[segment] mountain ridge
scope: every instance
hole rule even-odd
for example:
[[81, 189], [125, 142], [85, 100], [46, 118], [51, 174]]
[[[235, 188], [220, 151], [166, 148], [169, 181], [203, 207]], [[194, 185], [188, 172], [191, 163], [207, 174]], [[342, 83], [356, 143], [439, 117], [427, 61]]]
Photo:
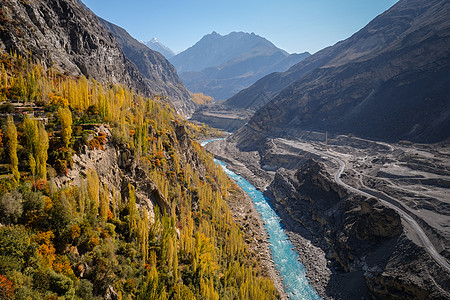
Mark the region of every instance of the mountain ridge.
[[135, 39], [124, 29], [101, 18], [99, 18], [100, 21], [107, 30], [112, 33], [120, 45], [125, 55], [134, 63], [145, 78], [149, 87], [156, 93], [160, 95], [167, 95], [175, 108], [179, 114], [185, 117], [190, 116], [196, 107], [195, 103], [191, 99], [190, 93], [186, 90], [175, 69], [171, 63], [160, 53], [149, 48]]
[[187, 88], [193, 92], [200, 92], [211, 96], [217, 100], [224, 100], [228, 98], [254, 83], [255, 81], [268, 74], [277, 71], [284, 71], [294, 64], [309, 56], [307, 52], [299, 54], [290, 54], [276, 46], [266, 39], [253, 33], [235, 32], [223, 36], [214, 32], [205, 36], [193, 46], [173, 57], [170, 61], [174, 64]]
[[227, 101], [226, 104], [263, 102], [268, 103], [255, 113], [249, 124], [242, 129], [242, 137], [251, 131], [257, 136], [298, 135], [301, 130], [311, 130], [328, 131], [334, 134], [351, 133], [364, 137], [389, 141], [408, 140], [419, 142], [436, 142], [449, 137], [448, 130], [442, 130], [450, 128], [449, 111], [450, 62], [449, 57], [450, 35], [448, 17], [450, 13], [450, 8], [446, 1], [435, 0], [424, 3], [414, 0], [402, 0], [345, 41], [340, 42], [319, 52], [290, 68], [287, 72], [269, 75]]
[[94, 14], [78, 1], [73, 2], [56, 0], [46, 1], [35, 0], [17, 3], [7, 0], [2, 7], [2, 17], [4, 24], [0, 30], [0, 48], [8, 52], [10, 51], [27, 56], [31, 53], [35, 59], [47, 66], [53, 66], [74, 75], [82, 75], [99, 79], [107, 78], [114, 83], [121, 83], [131, 86], [147, 95], [151, 93], [133, 63], [126, 58], [113, 36], [107, 33]]
[[[92, 77], [99, 81], [128, 86], [146, 96], [173, 94], [164, 83], [165, 79], [175, 80], [173, 86], [182, 85], [177, 76], [174, 69], [170, 69], [169, 64], [160, 58], [156, 59], [152, 83], [143, 76], [136, 65], [126, 57], [115, 37], [106, 30], [95, 14], [91, 11], [79, 0], [53, 0], [47, 1], [39, 0], [19, 1], [7, 0], [3, 2], [0, 14], [2, 21], [0, 28], [0, 50], [7, 52], [14, 52], [25, 57], [31, 56], [33, 60], [38, 61], [46, 67], [53, 67], [60, 71], [70, 75]], [[180, 101], [189, 103], [189, 97], [185, 89]], [[185, 111], [180, 111], [181, 114], [187, 115]]]

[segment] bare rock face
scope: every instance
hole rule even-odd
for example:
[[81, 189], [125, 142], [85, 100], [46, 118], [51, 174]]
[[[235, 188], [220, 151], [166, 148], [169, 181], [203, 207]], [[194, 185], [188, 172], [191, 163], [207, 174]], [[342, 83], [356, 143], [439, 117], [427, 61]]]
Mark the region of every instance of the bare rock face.
[[[249, 122], [237, 135], [244, 144], [248, 140], [246, 136], [251, 134], [266, 137], [289, 135], [296, 136], [301, 130], [325, 131], [341, 134], [353, 134], [366, 138], [391, 141], [408, 140], [418, 142], [436, 142], [444, 140], [449, 137], [450, 120], [449, 116], [450, 68], [450, 5], [448, 1], [440, 0], [423, 1], [419, 0], [401, 0], [390, 9], [373, 20], [365, 27], [346, 40], [320, 51], [304, 60], [284, 73], [272, 74], [260, 80], [252, 86], [233, 97], [235, 102], [263, 102], [267, 104], [257, 111]], [[253, 146], [259, 142], [257, 138]]]
[[[118, 26], [116, 31], [124, 34], [115, 36], [106, 29], [97, 16], [77, 0], [31, 0], [27, 1], [13, 0], [4, 0], [0, 12], [1, 23], [0, 30], [0, 51], [15, 52], [26, 57], [31, 54], [33, 59], [48, 67], [54, 67], [63, 73], [74, 75], [82, 75], [104, 82], [126, 85], [146, 96], [162, 95], [176, 110], [180, 115], [187, 117], [193, 112], [195, 105], [190, 98], [189, 92], [185, 89], [174, 68], [165, 58], [133, 39], [127, 32]], [[122, 49], [119, 43], [127, 40], [126, 47]], [[105, 21], [107, 25], [116, 26]]]
[[179, 114], [185, 117], [190, 116], [196, 108], [196, 104], [191, 99], [190, 93], [184, 86], [175, 69], [175, 67], [158, 52], [152, 50], [132, 37], [124, 29], [105, 20], [99, 18], [100, 21], [107, 30], [112, 33], [120, 45], [126, 57], [134, 63], [145, 78], [147, 84], [153, 93], [164, 96], [167, 96], [171, 103]]
[[102, 125], [94, 128], [97, 133], [102, 132], [106, 133], [108, 141], [104, 146], [104, 150], [84, 148], [82, 152], [73, 155], [73, 167], [66, 175], [53, 178], [53, 181], [58, 188], [72, 184], [78, 186], [84, 185], [84, 178], [89, 171], [95, 170], [102, 185], [108, 188], [110, 199], [114, 199], [113, 195], [120, 196], [124, 200], [129, 199], [129, 185], [135, 187], [136, 202], [137, 206], [145, 207], [152, 217], [156, 205], [160, 211], [168, 211], [170, 207], [169, 203], [146, 173], [136, 162], [133, 153], [123, 145], [115, 145], [111, 142], [111, 134], [109, 130], [106, 126]]
[[[273, 181], [268, 188], [269, 195], [284, 221], [288, 230], [308, 238], [315, 246], [319, 247], [325, 252], [333, 273], [326, 289], [329, 296], [338, 299], [373, 296], [383, 299], [445, 299], [449, 294], [437, 287], [449, 284], [447, 276], [439, 276], [440, 271], [423, 248], [408, 238], [398, 213], [392, 209], [383, 205], [376, 199], [350, 194], [342, 187], [336, 184], [321, 163], [308, 158], [298, 170], [278, 169]], [[441, 281], [436, 284], [431, 281]]]
[[386, 238], [391, 239], [401, 234], [403, 232], [399, 215], [393, 210], [381, 205], [375, 198], [371, 198], [361, 204], [358, 218], [355, 224], [355, 233], [357, 238], [361, 240], [367, 240], [371, 238], [379, 238], [381, 239]]
[[204, 176], [206, 172], [205, 167], [198, 153], [194, 148], [192, 144], [193, 142], [189, 137], [185, 127], [182, 125], [174, 121], [173, 124], [175, 128], [175, 136], [172, 137], [172, 143], [176, 148], [179, 154], [181, 159], [180, 163], [182, 168], [187, 164], [195, 167], [199, 173], [200, 176]]
[[106, 31], [93, 13], [87, 10], [75, 0], [32, 0], [28, 1], [6, 0], [2, 4], [2, 25], [0, 29], [0, 49], [16, 52], [25, 56], [32, 54], [34, 59], [48, 66], [54, 66], [72, 75], [84, 75], [102, 81], [109, 81], [129, 85], [143, 92], [149, 92], [139, 72], [125, 56], [113, 36]]

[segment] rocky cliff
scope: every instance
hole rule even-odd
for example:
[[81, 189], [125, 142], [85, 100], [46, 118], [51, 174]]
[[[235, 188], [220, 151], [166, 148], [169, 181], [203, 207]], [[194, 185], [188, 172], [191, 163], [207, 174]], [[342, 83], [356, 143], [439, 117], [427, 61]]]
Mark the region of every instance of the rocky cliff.
[[2, 23], [0, 30], [0, 50], [16, 52], [26, 57], [31, 53], [33, 59], [47, 66], [53, 66], [72, 75], [84, 75], [102, 81], [108, 80], [114, 83], [121, 83], [133, 87], [143, 93], [150, 95], [150, 91], [141, 75], [134, 64], [126, 58], [113, 36], [105, 30], [93, 13], [89, 11], [76, 0], [52, 0], [48, 1], [38, 0], [25, 1], [7, 0], [2, 3], [1, 13]]
[[[380, 200], [355, 193], [344, 185], [338, 184], [330, 173], [334, 173], [339, 166], [334, 161], [327, 158], [325, 152], [315, 151], [321, 147], [316, 143], [306, 143], [303, 148], [296, 144], [283, 139], [270, 139], [261, 144], [257, 151], [241, 151], [231, 137], [225, 140], [208, 143], [207, 149], [226, 162], [229, 168], [240, 174], [264, 192], [270, 198], [282, 221], [288, 235], [306, 268], [308, 279], [324, 299], [447, 299], [450, 295], [446, 288], [450, 283], [450, 277], [445, 268], [433, 259], [416, 234], [416, 229], [393, 209], [387, 206]], [[431, 228], [421, 217], [411, 214], [419, 223], [442, 255], [446, 256], [445, 250], [440, 245], [445, 233], [439, 238], [434, 237], [436, 230]], [[341, 179], [353, 186], [358, 186], [356, 181], [350, 181], [352, 172], [347, 168]], [[387, 163], [380, 149], [373, 149], [383, 161], [386, 169]], [[422, 212], [429, 205], [425, 199], [420, 202]], [[361, 141], [360, 148], [372, 148], [366, 141]], [[439, 214], [430, 212], [435, 220], [441, 221]], [[388, 147], [384, 144], [373, 143], [372, 147]], [[396, 198], [404, 199], [408, 196], [397, 193]], [[352, 147], [359, 147], [356, 138]], [[346, 148], [351, 148], [350, 144], [345, 144]]]
[[147, 84], [151, 91], [159, 95], [163, 95], [168, 97], [178, 113], [185, 117], [191, 116], [196, 106], [192, 100], [190, 94], [186, 89], [178, 76], [174, 67], [166, 60], [162, 54], [152, 50], [132, 37], [122, 28], [100, 18], [98, 18], [108, 31], [112, 33], [120, 45], [126, 57], [134, 63], [145, 78]]
[[[58, 189], [73, 184], [77, 186], [82, 185], [81, 180], [85, 177], [88, 170], [96, 170], [101, 183], [120, 193], [122, 199], [129, 199], [129, 184], [135, 187], [136, 199], [136, 205], [144, 207], [153, 215], [156, 206], [160, 212], [169, 212], [170, 208], [170, 201], [166, 199], [155, 183], [153, 182], [148, 173], [147, 167], [137, 161], [134, 151], [129, 149], [125, 144], [118, 144], [114, 141], [108, 126], [102, 125], [93, 125], [91, 129], [95, 137], [101, 133], [106, 133], [106, 140], [103, 149], [91, 149], [85, 145], [80, 153], [73, 154], [73, 166], [66, 175], [61, 175], [53, 179]], [[197, 151], [192, 147], [192, 142], [187, 133], [184, 126], [174, 122], [174, 132], [169, 136], [169, 140], [180, 159], [180, 163], [183, 168], [187, 165], [199, 172], [200, 176], [205, 176], [206, 168], [199, 156]], [[148, 130], [152, 131], [152, 127]]]
[[247, 106], [259, 102], [269, 102], [256, 113], [244, 130], [261, 136], [290, 134], [295, 135], [301, 130], [315, 130], [339, 133], [350, 133], [369, 138], [394, 141], [407, 140], [426, 142], [436, 142], [449, 137], [450, 120], [449, 116], [450, 56], [450, 5], [448, 1], [436, 0], [431, 1], [401, 0], [390, 9], [376, 18], [365, 27], [348, 39], [317, 53], [294, 66], [285, 73], [273, 74], [260, 80], [256, 84], [229, 100], [230, 103], [247, 103]]
[[[449, 295], [438, 288], [448, 284], [448, 276], [442, 276], [441, 271], [431, 266], [433, 262], [425, 253], [423, 249], [417, 245], [407, 236], [399, 215], [393, 210], [384, 206], [376, 198], [367, 198], [350, 194], [332, 180], [322, 164], [309, 158], [298, 170], [279, 169], [269, 187], [268, 191], [283, 219], [287, 219], [288, 230], [294, 231], [311, 240], [313, 244], [324, 250], [333, 272], [327, 287], [327, 293], [335, 298], [362, 297], [370, 294], [383, 299], [442, 299]], [[438, 279], [438, 285], [429, 283]]]
[[132, 62], [124, 52], [114, 36], [106, 30], [97, 17], [78, 0], [52, 0], [48, 1], [38, 0], [23, 1], [15, 0], [7, 0], [2, 2], [0, 13], [1, 22], [0, 31], [0, 50], [8, 52], [15, 52], [26, 57], [31, 54], [33, 59], [46, 66], [52, 66], [64, 73], [72, 75], [82, 75], [93, 78], [99, 81], [124, 84], [147, 96], [156, 95], [165, 95], [172, 99], [174, 106], [182, 115], [187, 116], [192, 112], [193, 106], [188, 93], [184, 88], [174, 69], [160, 54], [140, 49], [141, 52], [130, 54], [133, 59], [139, 54], [145, 55], [143, 59]]

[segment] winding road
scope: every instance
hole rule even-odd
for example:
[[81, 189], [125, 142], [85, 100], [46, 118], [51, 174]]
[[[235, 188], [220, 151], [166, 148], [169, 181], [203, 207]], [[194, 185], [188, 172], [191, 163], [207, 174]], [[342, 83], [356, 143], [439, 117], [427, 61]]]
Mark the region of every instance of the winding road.
[[[380, 200], [385, 205], [390, 208], [395, 210], [402, 218], [405, 221], [410, 224], [410, 225], [420, 239], [425, 249], [434, 260], [448, 273], [450, 273], [450, 264], [444, 257], [440, 255], [426, 234], [421, 227], [405, 209], [400, 201], [385, 194], [379, 191], [374, 190], [364, 185], [364, 190], [357, 189], [345, 183], [341, 180], [341, 176], [345, 169], [346, 165], [344, 161], [337, 156], [332, 154], [328, 148], [325, 152], [310, 148], [306, 149], [294, 141], [279, 139], [278, 140], [289, 145], [295, 144], [298, 147], [304, 151], [310, 152], [320, 156], [325, 156], [335, 161], [339, 164], [339, 169], [335, 172], [334, 177], [335, 180], [338, 184], [351, 191], [367, 197], [374, 197]], [[274, 141], [272, 138], [272, 143], [276, 146]]]
[[329, 153], [329, 149], [325, 155], [335, 160], [339, 163], [340, 167], [338, 171], [334, 174], [334, 178], [337, 183], [351, 191], [367, 197], [374, 197], [378, 199], [385, 205], [390, 208], [395, 210], [404, 220], [410, 224], [422, 242], [426, 250], [435, 261], [450, 274], [450, 265], [446, 259], [442, 256], [439, 253], [431, 242], [428, 237], [418, 223], [409, 215], [407, 211], [401, 208], [402, 204], [400, 201], [385, 194], [381, 192], [376, 191], [364, 186], [365, 191], [360, 190], [353, 187], [343, 182], [340, 178], [345, 169], [345, 162], [339, 158]]

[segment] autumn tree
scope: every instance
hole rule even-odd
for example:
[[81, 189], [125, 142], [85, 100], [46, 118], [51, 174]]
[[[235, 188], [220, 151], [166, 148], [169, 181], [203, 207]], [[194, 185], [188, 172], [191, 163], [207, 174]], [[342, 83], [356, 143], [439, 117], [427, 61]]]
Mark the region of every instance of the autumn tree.
[[38, 131], [39, 143], [37, 149], [37, 164], [36, 162], [37, 173], [38, 177], [43, 179], [46, 180], [47, 178], [47, 169], [46, 167], [48, 156], [49, 140], [48, 135], [45, 129], [43, 124], [39, 122], [38, 125]]
[[36, 173], [36, 154], [39, 141], [38, 138], [38, 134], [37, 121], [33, 120], [26, 114], [23, 123], [23, 127], [26, 144], [26, 148], [28, 152], [28, 157], [30, 169], [34, 180]]
[[5, 135], [7, 144], [7, 152], [10, 164], [10, 169], [13, 175], [15, 182], [18, 183], [20, 179], [20, 174], [18, 168], [17, 145], [18, 147], [17, 133], [17, 129], [14, 123], [12, 115], [8, 115], [7, 119]]
[[98, 215], [99, 201], [99, 196], [100, 186], [99, 179], [97, 173], [95, 169], [89, 169], [87, 172], [86, 176], [87, 182], [87, 189], [90, 205], [90, 211], [91, 215], [95, 217], [96, 216]]
[[48, 135], [42, 123], [41, 123], [34, 119], [32, 119], [26, 115], [23, 123], [25, 140], [26, 140], [26, 146], [28, 153], [28, 157], [30, 170], [34, 178], [36, 174], [37, 177], [46, 180], [47, 176], [46, 167], [48, 156], [47, 152], [49, 147], [49, 142]]
[[58, 112], [58, 116], [61, 123], [61, 137], [64, 144], [66, 148], [69, 148], [69, 143], [72, 136], [72, 114], [69, 108], [70, 107], [59, 107]]

